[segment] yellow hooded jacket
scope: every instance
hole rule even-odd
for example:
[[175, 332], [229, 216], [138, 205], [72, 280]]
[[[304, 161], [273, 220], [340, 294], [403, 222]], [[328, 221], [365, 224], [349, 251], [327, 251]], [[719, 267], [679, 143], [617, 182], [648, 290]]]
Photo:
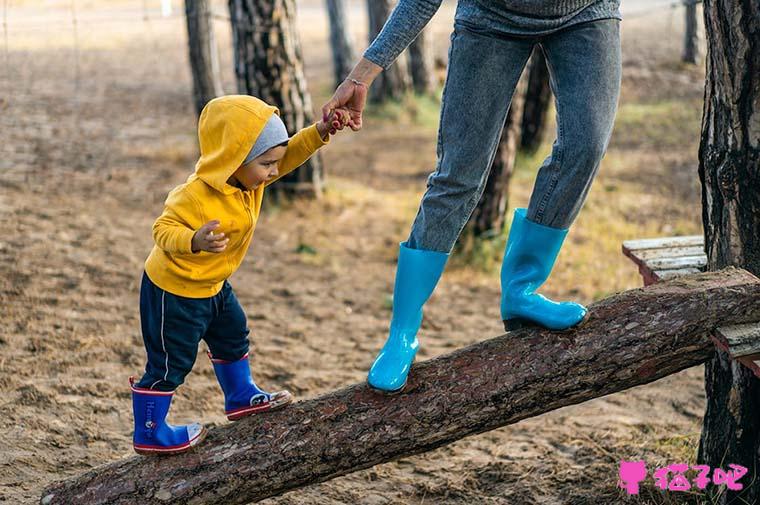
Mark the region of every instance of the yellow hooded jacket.
[[[243, 162], [271, 115], [280, 111], [253, 96], [231, 95], [214, 99], [206, 105], [199, 118], [199, 136], [201, 155], [194, 172], [187, 181], [170, 192], [166, 200], [164, 211], [152, 226], [155, 245], [145, 263], [145, 271], [153, 283], [168, 292], [189, 298], [204, 298], [213, 296], [220, 291], [224, 281], [239, 267], [249, 246], [261, 207], [265, 184], [247, 192], [226, 182]], [[327, 141], [322, 139], [315, 124], [301, 130], [289, 139], [285, 155], [280, 162], [278, 179], [301, 165]], [[229, 241], [225, 250], [219, 253], [204, 252], [192, 253], [191, 241], [196, 229], [215, 218], [221, 222], [215, 233], [224, 232]]]

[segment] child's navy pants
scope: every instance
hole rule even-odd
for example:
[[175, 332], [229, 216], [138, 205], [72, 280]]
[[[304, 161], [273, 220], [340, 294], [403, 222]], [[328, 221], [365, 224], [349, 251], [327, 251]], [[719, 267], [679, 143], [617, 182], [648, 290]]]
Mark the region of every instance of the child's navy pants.
[[140, 309], [142, 333], [147, 355], [146, 372], [136, 386], [165, 391], [171, 391], [177, 388], [191, 370], [195, 361], [200, 340], [204, 339], [214, 358], [230, 361], [235, 361], [243, 357], [249, 350], [248, 336], [249, 332], [245, 315], [229, 283], [225, 281], [221, 290], [215, 296], [206, 298], [188, 298], [172, 294], [157, 286], [143, 273], [140, 295]]

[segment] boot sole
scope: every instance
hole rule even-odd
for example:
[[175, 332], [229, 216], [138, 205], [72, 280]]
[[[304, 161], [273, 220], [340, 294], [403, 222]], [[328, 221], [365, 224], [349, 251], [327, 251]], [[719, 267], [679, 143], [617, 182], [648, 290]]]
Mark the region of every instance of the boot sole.
[[162, 448], [158, 447], [154, 448], [143, 448], [133, 447], [136, 453], [145, 456], [168, 456], [180, 454], [191, 451], [195, 447], [204, 440], [208, 432], [204, 425], [198, 436], [187, 444], [176, 448]]
[[[528, 319], [520, 318], [513, 318], [511, 319], [503, 320], [504, 327], [506, 332], [510, 332], [524, 328], [546, 328], [541, 325]], [[577, 329], [585, 325], [589, 318], [590, 312], [587, 311], [583, 319], [569, 328], [557, 330], [551, 330], [560, 333], [568, 333]]]
[[407, 381], [405, 381], [403, 385], [399, 388], [398, 389], [389, 391], [390, 390], [385, 390], [378, 388], [375, 387], [368, 383], [368, 384], [373, 391], [380, 393], [386, 396], [393, 396], [397, 395], [401, 393], [405, 387], [407, 383]]
[[280, 398], [265, 405], [253, 406], [237, 412], [233, 414], [227, 414], [227, 419], [231, 421], [235, 421], [255, 414], [277, 410], [282, 408], [292, 403], [293, 399], [292, 395], [287, 391], [287, 395], [283, 395], [283, 398]]

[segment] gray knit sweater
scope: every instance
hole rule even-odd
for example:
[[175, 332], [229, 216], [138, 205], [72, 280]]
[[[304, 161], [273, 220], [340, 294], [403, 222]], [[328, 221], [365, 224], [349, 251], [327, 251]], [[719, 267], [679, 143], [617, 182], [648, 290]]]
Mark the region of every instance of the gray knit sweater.
[[[621, 0], [458, 0], [455, 20], [493, 32], [516, 36], [540, 36], [579, 23], [610, 18], [621, 19], [619, 8]], [[364, 53], [364, 57], [386, 69], [421, 31], [440, 7], [442, 0], [399, 0], [381, 32]]]

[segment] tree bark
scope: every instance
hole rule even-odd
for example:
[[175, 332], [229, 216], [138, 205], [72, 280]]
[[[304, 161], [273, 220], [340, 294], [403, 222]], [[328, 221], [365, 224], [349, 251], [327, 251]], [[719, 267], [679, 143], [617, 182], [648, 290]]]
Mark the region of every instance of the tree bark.
[[411, 78], [413, 88], [417, 93], [424, 94], [432, 94], [434, 91], [434, 77], [432, 47], [429, 34], [429, 28], [425, 28], [411, 44], [408, 49], [409, 61], [409, 71]]
[[194, 102], [197, 115], [199, 115], [208, 101], [223, 94], [217, 48], [211, 16], [209, 0], [185, 0], [185, 8], [188, 36], [189, 56], [193, 80]]
[[[401, 99], [410, 88], [410, 80], [407, 70], [405, 54], [402, 53], [396, 60], [376, 78], [370, 90], [370, 101], [374, 103], [382, 103], [390, 99]], [[370, 44], [382, 29], [392, 9], [392, 0], [367, 0], [369, 27], [368, 35]]]
[[[699, 175], [702, 187], [703, 221], [709, 271], [734, 264], [760, 275], [760, 37], [760, 7], [757, 2], [718, 0], [705, 0], [704, 14], [708, 45], [704, 109], [699, 157]], [[744, 489], [739, 492], [708, 487], [715, 504], [740, 503], [760, 503], [760, 382], [749, 369], [731, 360], [720, 350], [705, 367], [707, 404], [698, 456], [700, 463], [716, 466], [732, 463], [747, 467], [750, 473], [743, 478]]]
[[[290, 135], [312, 123], [312, 104], [303, 71], [303, 63], [300, 43], [295, 26], [295, 0], [228, 0], [232, 26], [235, 69], [238, 91], [244, 94], [253, 95], [278, 108]], [[299, 169], [284, 177], [271, 187], [276, 196], [295, 193], [318, 197], [322, 194], [323, 176], [323, 165], [318, 152]]]
[[345, 0], [326, 0], [330, 30], [330, 42], [333, 60], [333, 65], [335, 84], [336, 87], [347, 77], [351, 70], [354, 62], [355, 56], [353, 50], [348, 28]]
[[535, 47], [529, 63], [529, 75], [523, 114], [520, 146], [525, 152], [533, 153], [537, 151], [541, 144], [546, 128], [547, 113], [552, 99], [549, 73], [544, 54], [540, 47]]
[[695, 1], [691, 0], [685, 5], [685, 23], [684, 46], [682, 57], [682, 62], [694, 64], [698, 63], [700, 57], [699, 50], [699, 36], [697, 22], [698, 18], [697, 13], [697, 5]]
[[622, 293], [591, 305], [589, 322], [567, 333], [535, 328], [518, 330], [412, 366], [405, 392], [396, 396], [381, 395], [361, 383], [276, 411], [210, 430], [208, 438], [191, 453], [169, 458], [133, 457], [92, 470], [77, 478], [47, 487], [43, 495], [43, 504], [118, 504], [166, 503], [241, 504], [259, 500], [385, 462], [431, 450], [465, 437], [652, 381], [704, 362], [714, 354], [714, 347], [707, 335], [716, 327], [760, 320], [760, 279], [742, 270], [728, 270], [685, 277]]
[[462, 234], [476, 239], [498, 235], [504, 228], [505, 216], [508, 205], [509, 187], [514, 168], [521, 128], [521, 118], [523, 114], [527, 82], [527, 72], [524, 72], [517, 84], [508, 112], [502, 132], [481, 199], [471, 215]]

